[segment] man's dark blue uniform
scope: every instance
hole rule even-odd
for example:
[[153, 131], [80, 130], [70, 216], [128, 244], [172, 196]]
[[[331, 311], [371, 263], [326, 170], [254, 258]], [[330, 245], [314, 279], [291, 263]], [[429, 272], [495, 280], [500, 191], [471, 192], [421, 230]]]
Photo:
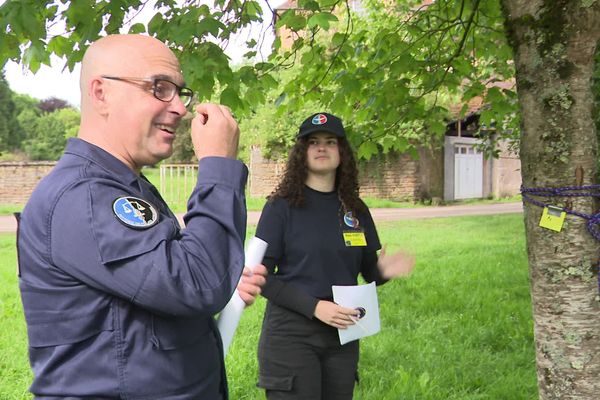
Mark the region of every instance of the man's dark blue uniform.
[[[38, 399], [74, 398], [154, 399], [169, 400], [228, 398], [220, 340], [213, 318], [225, 305], [235, 289], [244, 267], [243, 243], [246, 219], [244, 189], [248, 171], [240, 161], [221, 157], [207, 157], [200, 160], [198, 181], [189, 201], [184, 230], [153, 186], [109, 153], [81, 139], [70, 139], [65, 153], [54, 169], [37, 187], [21, 216], [18, 237], [21, 293], [28, 327], [30, 361], [35, 375], [31, 390]], [[138, 198], [152, 205], [158, 214], [156, 223], [135, 227], [120, 220], [112, 207], [116, 200], [126, 196]]]

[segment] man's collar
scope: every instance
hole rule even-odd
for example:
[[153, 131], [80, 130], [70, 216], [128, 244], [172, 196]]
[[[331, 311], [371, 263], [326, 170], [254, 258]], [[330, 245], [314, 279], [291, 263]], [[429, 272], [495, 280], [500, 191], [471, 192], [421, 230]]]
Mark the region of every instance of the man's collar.
[[66, 147], [65, 153], [71, 153], [87, 159], [106, 171], [111, 175], [119, 178], [122, 182], [130, 185], [138, 182], [139, 177], [125, 164], [120, 160], [108, 152], [101, 148], [80, 138], [69, 138]]

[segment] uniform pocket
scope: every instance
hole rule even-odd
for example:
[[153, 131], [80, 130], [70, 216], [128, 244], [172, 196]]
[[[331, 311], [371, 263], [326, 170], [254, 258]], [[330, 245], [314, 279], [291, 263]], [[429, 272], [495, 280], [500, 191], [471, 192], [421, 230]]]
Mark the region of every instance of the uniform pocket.
[[38, 347], [55, 346], [76, 343], [87, 339], [99, 334], [104, 331], [112, 331], [114, 327], [111, 299], [107, 296], [100, 296], [95, 290], [90, 290], [82, 285], [57, 288], [43, 288], [35, 287], [22, 279], [20, 283], [21, 297], [27, 323], [27, 329], [30, 347]]
[[258, 387], [266, 390], [291, 391], [293, 387], [294, 377], [293, 375], [289, 376], [259, 375]]
[[113, 322], [109, 307], [101, 310], [97, 310], [95, 314], [76, 317], [55, 313], [47, 312], [43, 319], [30, 315], [28, 326], [28, 335], [30, 347], [40, 347], [55, 346], [76, 343], [92, 337], [99, 334], [104, 331], [113, 331]]

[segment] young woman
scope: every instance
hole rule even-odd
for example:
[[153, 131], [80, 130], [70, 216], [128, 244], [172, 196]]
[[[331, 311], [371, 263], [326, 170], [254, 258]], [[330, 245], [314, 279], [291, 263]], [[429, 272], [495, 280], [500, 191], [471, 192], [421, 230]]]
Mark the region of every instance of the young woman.
[[353, 324], [360, 314], [357, 310], [340, 306], [333, 302], [332, 285], [356, 285], [359, 273], [368, 282], [380, 284], [395, 276], [409, 274], [414, 264], [413, 258], [403, 254], [385, 255], [384, 249], [377, 255], [381, 247], [375, 227], [367, 206], [360, 199], [356, 164], [341, 119], [327, 113], [318, 113], [307, 118], [300, 127], [296, 142], [291, 150], [283, 179], [273, 193], [269, 196], [258, 223], [256, 235], [269, 244], [263, 263], [269, 270], [269, 275], [261, 293], [268, 299], [258, 351], [259, 369], [259, 387], [265, 389], [268, 400], [291, 399], [332, 400], [352, 399], [359, 356], [359, 341], [340, 345], [337, 329], [344, 329]]

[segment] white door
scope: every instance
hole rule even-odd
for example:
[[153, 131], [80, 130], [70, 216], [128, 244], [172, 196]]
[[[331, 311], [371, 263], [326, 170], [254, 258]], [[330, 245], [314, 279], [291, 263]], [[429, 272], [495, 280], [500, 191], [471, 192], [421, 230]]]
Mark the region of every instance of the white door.
[[483, 156], [481, 152], [472, 145], [460, 144], [456, 144], [454, 151], [455, 156], [454, 169], [454, 199], [479, 198], [483, 197]]

